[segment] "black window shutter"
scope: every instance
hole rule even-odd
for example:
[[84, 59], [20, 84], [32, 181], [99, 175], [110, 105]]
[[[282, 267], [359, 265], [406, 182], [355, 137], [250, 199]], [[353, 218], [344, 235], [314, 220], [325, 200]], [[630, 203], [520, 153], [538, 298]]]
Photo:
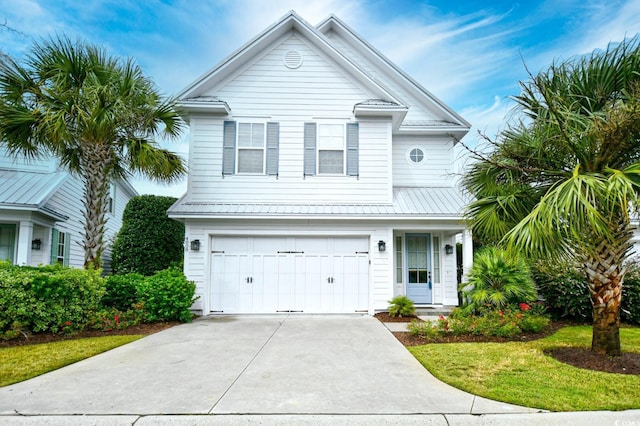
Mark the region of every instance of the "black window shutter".
[[304, 123], [304, 176], [312, 176], [316, 174], [316, 131], [317, 133], [316, 123]]
[[236, 121], [224, 121], [223, 133], [223, 156], [222, 173], [223, 175], [234, 174], [235, 170], [236, 135]]

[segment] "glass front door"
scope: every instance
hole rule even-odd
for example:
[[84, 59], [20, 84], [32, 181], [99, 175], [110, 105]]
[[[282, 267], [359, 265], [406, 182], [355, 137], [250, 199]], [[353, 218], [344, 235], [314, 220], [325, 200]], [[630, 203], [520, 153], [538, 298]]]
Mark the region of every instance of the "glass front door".
[[4, 224], [0, 224], [0, 260], [10, 260], [13, 264], [14, 258], [15, 236], [16, 229], [16, 225]]
[[432, 303], [432, 288], [431, 265], [431, 238], [430, 234], [406, 234], [406, 295], [417, 304], [423, 304]]

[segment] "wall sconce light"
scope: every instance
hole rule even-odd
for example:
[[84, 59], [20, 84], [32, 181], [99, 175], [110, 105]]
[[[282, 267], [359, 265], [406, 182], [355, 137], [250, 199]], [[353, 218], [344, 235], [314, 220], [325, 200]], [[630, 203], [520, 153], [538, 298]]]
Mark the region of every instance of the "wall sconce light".
[[452, 245], [447, 244], [446, 246], [445, 244], [445, 253], [448, 255], [453, 254], [453, 249], [454, 249]]
[[200, 247], [200, 240], [196, 239], [197, 240], [192, 240], [190, 243], [190, 249], [193, 251], [199, 251]]
[[36, 239], [32, 240], [32, 249], [35, 250], [40, 250], [41, 248], [41, 240], [39, 239]]
[[382, 240], [379, 240], [378, 245], [378, 249], [381, 253], [382, 252], [386, 251], [386, 242]]

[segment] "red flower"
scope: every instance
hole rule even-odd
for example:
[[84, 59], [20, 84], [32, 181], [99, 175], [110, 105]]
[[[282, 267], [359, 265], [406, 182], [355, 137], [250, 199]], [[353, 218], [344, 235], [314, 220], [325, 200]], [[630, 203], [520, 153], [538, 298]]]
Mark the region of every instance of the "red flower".
[[114, 321], [117, 323], [121, 322], [120, 321], [120, 319], [119, 315], [115, 315], [114, 317]]
[[521, 311], [525, 312], [531, 309], [531, 307], [526, 303], [520, 303], [519, 306], [521, 310]]
[[71, 324], [71, 322], [70, 321], [66, 321], [63, 325], [64, 326], [70, 326]]

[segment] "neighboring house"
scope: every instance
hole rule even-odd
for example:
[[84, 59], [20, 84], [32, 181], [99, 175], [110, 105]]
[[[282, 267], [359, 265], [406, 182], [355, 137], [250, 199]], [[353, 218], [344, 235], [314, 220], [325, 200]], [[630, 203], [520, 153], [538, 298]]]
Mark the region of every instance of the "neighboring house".
[[179, 95], [190, 129], [189, 177], [187, 193], [169, 209], [169, 216], [186, 224], [185, 274], [196, 282], [199, 299], [192, 309], [200, 312], [249, 313], [287, 312], [334, 313], [385, 311], [392, 296], [407, 294], [418, 305], [457, 305], [455, 240], [460, 233], [465, 246], [466, 268], [471, 260], [471, 237], [462, 220], [464, 199], [454, 177], [454, 146], [471, 128], [465, 120], [433, 96], [333, 15], [314, 28], [292, 11], [189, 86]]
[[[8, 156], [4, 146], [0, 143], [0, 260], [10, 260], [13, 264], [33, 266], [58, 263], [75, 267], [84, 267], [84, 251], [81, 245], [84, 233], [84, 219], [83, 190], [81, 181], [68, 173], [58, 170], [56, 159], [23, 160]], [[127, 202], [138, 193], [131, 185], [122, 180], [112, 184], [105, 236], [106, 248], [103, 255], [104, 269], [108, 271], [110, 267], [110, 242], [122, 225], [122, 215]]]

